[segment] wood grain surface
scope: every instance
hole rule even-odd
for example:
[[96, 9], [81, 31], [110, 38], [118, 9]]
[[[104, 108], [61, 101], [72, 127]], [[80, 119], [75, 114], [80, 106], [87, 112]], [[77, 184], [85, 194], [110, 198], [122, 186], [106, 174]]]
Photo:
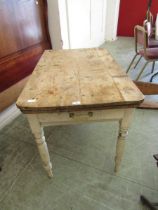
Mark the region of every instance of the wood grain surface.
[[0, 40], [1, 44], [0, 51], [0, 58], [10, 55], [13, 53], [20, 51], [37, 44], [41, 42], [47, 41], [46, 31], [45, 26], [45, 20], [44, 13], [45, 1], [41, 0], [37, 0], [38, 4], [37, 5], [35, 0], [11, 0], [7, 1], [0, 1]]
[[50, 47], [48, 43], [46, 42], [42, 43], [40, 43], [34, 46], [14, 54], [14, 55], [0, 59], [0, 92], [6, 91], [5, 90], [18, 82], [22, 79], [26, 77], [31, 74], [40, 58], [43, 53], [45, 49], [49, 49]]
[[17, 102], [17, 106], [24, 112], [31, 112], [66, 111], [90, 109], [100, 109], [111, 108], [136, 107], [144, 100], [144, 96], [112, 57], [107, 50], [103, 49], [94, 48], [92, 49], [66, 50], [53, 51], [51, 50], [46, 50], [42, 56]]
[[[27, 76], [32, 72], [38, 61], [45, 49], [51, 49], [50, 37], [48, 31], [47, 0], [11, 0], [7, 1], [0, 1], [0, 63], [0, 92], [4, 91], [18, 82]], [[16, 103], [13, 100], [12, 103]]]
[[138, 88], [139, 88], [144, 95], [158, 95], [158, 84], [156, 83], [146, 82], [138, 81], [134, 81], [134, 82]]
[[30, 76], [26, 77], [10, 87], [4, 91], [0, 93], [0, 113], [6, 109], [6, 107], [8, 107], [12, 105], [14, 101], [14, 103], [15, 103], [20, 94], [21, 93], [29, 78], [29, 77]]

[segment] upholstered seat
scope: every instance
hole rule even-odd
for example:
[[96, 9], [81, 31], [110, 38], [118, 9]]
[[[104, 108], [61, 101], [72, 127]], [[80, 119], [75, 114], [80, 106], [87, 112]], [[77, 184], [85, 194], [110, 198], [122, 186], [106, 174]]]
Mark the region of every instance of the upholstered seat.
[[140, 50], [139, 49], [139, 54], [144, 57], [146, 56], [146, 59], [149, 60], [151, 59], [154, 60], [158, 59], [158, 48], [147, 48], [146, 50], [146, 54], [144, 49]]
[[[153, 38], [153, 31], [151, 26], [152, 26], [150, 22], [145, 21], [144, 23], [144, 27], [139, 25], [135, 26], [135, 31], [134, 29], [135, 35], [135, 51], [136, 53], [131, 62], [126, 72], [128, 73], [137, 56], [141, 56], [140, 57], [136, 63], [136, 64], [134, 67], [135, 69], [142, 57], [146, 60], [146, 62], [138, 75], [136, 79], [137, 80], [139, 79], [147, 65], [151, 62], [153, 63], [151, 73], [153, 73], [155, 65], [155, 62], [158, 61], [158, 41]], [[151, 81], [153, 77], [152, 77], [150, 81]]]
[[158, 48], [158, 40], [154, 40], [156, 39], [153, 37], [151, 38], [149, 38], [148, 43], [148, 47], [151, 48]]

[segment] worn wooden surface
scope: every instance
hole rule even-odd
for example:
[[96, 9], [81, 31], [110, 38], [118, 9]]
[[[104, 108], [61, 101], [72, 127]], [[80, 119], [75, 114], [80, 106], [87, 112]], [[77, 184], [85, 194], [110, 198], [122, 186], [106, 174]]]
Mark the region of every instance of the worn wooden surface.
[[158, 84], [156, 83], [142, 82], [138, 81], [134, 81], [134, 82], [136, 85], [141, 91], [144, 95], [158, 95]]
[[93, 108], [102, 109], [106, 108], [129, 107], [134, 107], [139, 105], [143, 101], [144, 97], [140, 91], [126, 74], [122, 71], [120, 66], [114, 60], [107, 50], [103, 49], [98, 49], [65, 50], [54, 51], [46, 50], [42, 56], [33, 73], [17, 102], [17, 106], [24, 112], [35, 112], [42, 111], [40, 112], [57, 111], [68, 111], [80, 109]]
[[144, 100], [145, 101], [141, 104], [140, 105], [138, 108], [141, 109], [150, 109], [157, 110], [158, 108], [158, 102], [155, 101], [154, 103], [154, 101]]
[[[158, 95], [158, 84], [156, 83], [142, 82], [138, 81], [134, 81], [134, 82], [140, 90], [144, 95]], [[158, 103], [157, 101], [147, 100], [145, 99], [140, 105], [138, 108], [143, 109], [158, 109]]]

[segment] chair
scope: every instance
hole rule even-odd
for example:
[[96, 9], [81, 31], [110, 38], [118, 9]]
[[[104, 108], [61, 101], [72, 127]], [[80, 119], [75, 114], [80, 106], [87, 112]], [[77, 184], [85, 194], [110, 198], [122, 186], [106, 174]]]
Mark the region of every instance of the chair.
[[[153, 28], [153, 34], [149, 40], [148, 42], [149, 46], [149, 47], [154, 48], [154, 47], [158, 47], [158, 40], [155, 40], [155, 36], [154, 38], [155, 34], [155, 28]], [[158, 72], [156, 73], [151, 77], [150, 82], [152, 82], [154, 78], [158, 75]], [[153, 22], [153, 17], [150, 12], [151, 17], [149, 18], [151, 22], [152, 24]], [[155, 63], [152, 65], [154, 65], [152, 69], [152, 74], [154, 71], [154, 69]]]
[[154, 19], [153, 15], [150, 10], [150, 9], [148, 9], [146, 15], [146, 20], [144, 20], [150, 22], [153, 27]]
[[[149, 29], [147, 26], [147, 22], [150, 22], [152, 29], [152, 33], [150, 38], [149, 36], [148, 43], [148, 47], [151, 48], [149, 47], [153, 48], [158, 47], [158, 40], [155, 40], [155, 28], [153, 26], [154, 19], [152, 13], [151, 14], [150, 10], [148, 10], [146, 15], [147, 17], [148, 18], [144, 21], [144, 25], [143, 23], [145, 29], [148, 31]], [[152, 82], [156, 75], [157, 77], [158, 73], [158, 72], [156, 73], [151, 77], [150, 82]], [[153, 64], [151, 73], [152, 73], [154, 72], [155, 62]]]
[[[158, 46], [151, 47], [149, 44], [150, 44], [149, 40], [151, 40], [152, 32], [151, 22], [146, 22], [145, 25], [145, 27], [139, 26], [140, 25], [135, 26], [134, 32], [135, 40], [135, 51], [136, 53], [131, 62], [126, 72], [128, 73], [132, 65], [136, 58], [136, 57], [140, 55], [140, 57], [136, 64], [134, 68], [137, 66], [143, 56], [146, 61], [145, 65], [144, 65], [136, 79], [137, 80], [139, 79], [147, 65], [149, 64], [147, 63], [153, 62], [152, 69], [152, 74], [154, 70], [155, 63], [158, 59]], [[141, 46], [140, 50], [139, 48], [138, 50], [138, 46]]]
[[154, 19], [152, 13], [149, 11], [147, 11], [147, 18], [144, 22], [143, 25], [145, 29], [149, 34], [148, 39], [148, 46], [149, 48], [153, 48], [158, 47], [158, 40], [155, 40], [155, 34]]
[[[144, 27], [148, 34], [148, 47], [150, 48], [154, 48], [158, 47], [158, 41], [156, 40], [155, 39], [155, 34], [154, 21], [153, 21], [154, 19], [152, 13], [151, 14], [150, 10], [148, 10], [146, 15], [146, 19], [143, 23], [143, 27]], [[140, 61], [142, 57], [140, 57], [138, 61], [134, 67], [134, 70]], [[153, 74], [155, 64], [154, 62], [152, 68], [152, 72]]]

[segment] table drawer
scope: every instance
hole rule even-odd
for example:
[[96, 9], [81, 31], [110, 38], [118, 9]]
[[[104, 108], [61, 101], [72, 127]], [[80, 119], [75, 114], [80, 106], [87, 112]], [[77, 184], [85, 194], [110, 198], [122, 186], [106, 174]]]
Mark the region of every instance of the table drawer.
[[47, 114], [45, 113], [37, 114], [38, 120], [43, 124], [59, 125], [64, 124], [72, 124], [85, 122], [94, 121], [114, 120], [117, 120], [122, 118], [124, 114], [125, 109], [112, 109], [108, 110], [99, 110], [85, 111], [67, 112], [51, 113]]

